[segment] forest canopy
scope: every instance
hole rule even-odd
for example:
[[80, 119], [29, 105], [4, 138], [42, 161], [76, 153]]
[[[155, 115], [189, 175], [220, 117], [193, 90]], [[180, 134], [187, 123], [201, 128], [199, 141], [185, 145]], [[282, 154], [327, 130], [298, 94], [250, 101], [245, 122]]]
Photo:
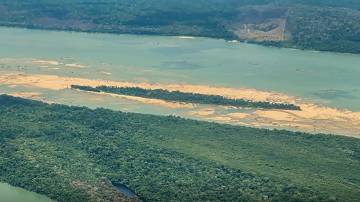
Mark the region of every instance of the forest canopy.
[[[105, 109], [92, 110], [84, 107], [72, 107], [55, 104], [49, 104], [1, 95], [0, 100], [0, 181], [4, 182], [46, 195], [58, 201], [219, 201], [357, 201], [360, 197], [359, 187], [360, 183], [360, 139], [322, 134], [314, 135], [296, 132], [250, 128], [184, 119], [172, 116], [160, 116], [118, 112]], [[128, 199], [116, 188], [120, 185], [128, 186], [137, 196]]]

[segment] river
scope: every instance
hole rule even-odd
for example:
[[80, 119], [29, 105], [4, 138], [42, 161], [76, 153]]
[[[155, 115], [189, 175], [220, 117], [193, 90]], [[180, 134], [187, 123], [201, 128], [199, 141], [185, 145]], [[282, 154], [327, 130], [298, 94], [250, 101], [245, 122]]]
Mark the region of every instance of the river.
[[21, 188], [15, 187], [9, 185], [4, 183], [0, 183], [0, 201], [7, 202], [49, 202], [53, 201], [46, 197], [36, 193], [27, 191]]
[[[293, 49], [266, 47], [252, 44], [227, 42], [223, 40], [204, 38], [99, 34], [36, 30], [13, 28], [0, 28], [0, 70], [3, 76], [10, 72], [18, 74], [0, 78], [0, 92], [40, 99], [45, 101], [76, 105], [85, 105], [93, 108], [102, 107], [125, 111], [166, 115], [171, 114], [191, 118], [260, 127], [273, 128], [281, 128], [311, 132], [323, 132], [341, 134], [360, 135], [360, 55], [297, 50]], [[233, 92], [234, 96], [242, 96], [241, 89], [251, 89], [263, 93], [272, 92], [266, 99], [305, 103], [312, 103], [304, 106], [303, 114], [280, 111], [258, 111], [250, 109], [238, 109], [209, 106], [178, 107], [145, 101], [77, 92], [67, 89], [56, 89], [48, 83], [53, 78], [38, 77], [32, 75], [53, 75], [59, 76], [52, 81], [71, 86], [70, 77], [92, 80], [130, 82], [134, 83], [170, 85], [195, 85], [194, 89], [204, 89], [206, 85], [224, 90], [218, 92]], [[232, 91], [228, 89], [237, 89], [240, 91]]]

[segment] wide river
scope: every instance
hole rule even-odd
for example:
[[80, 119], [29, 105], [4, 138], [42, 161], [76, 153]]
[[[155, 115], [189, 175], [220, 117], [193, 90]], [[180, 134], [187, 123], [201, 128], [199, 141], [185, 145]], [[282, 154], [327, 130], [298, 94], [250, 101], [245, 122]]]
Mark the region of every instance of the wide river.
[[[94, 107], [105, 107], [125, 111], [158, 114], [175, 114], [185, 117], [258, 127], [291, 129], [312, 132], [325, 132], [360, 136], [360, 55], [296, 50], [292, 49], [266, 47], [257, 45], [206, 38], [96, 34], [19, 29], [15, 28], [0, 28], [0, 93], [6, 93], [53, 102]], [[159, 103], [152, 100], [140, 100], [131, 98], [97, 95], [66, 89], [72, 84], [84, 84], [84, 81], [78, 79], [88, 79], [85, 83], [96, 80], [101, 84], [105, 82], [129, 82], [144, 85], [157, 84], [174, 90], [173, 85], [178, 85], [175, 89], [199, 92], [210, 92], [240, 98], [291, 102], [301, 105], [303, 112], [275, 111], [225, 108], [210, 106], [175, 106], [170, 103]], [[192, 85], [185, 88], [180, 85]]]
[[[0, 28], [0, 94], [4, 93], [52, 102], [93, 107], [105, 107], [117, 110], [165, 115], [170, 114], [191, 118], [257, 127], [274, 128], [281, 128], [311, 132], [326, 132], [360, 137], [360, 55], [331, 53], [267, 47], [243, 43], [233, 43], [220, 40], [205, 38], [95, 34], [32, 30], [12, 28]], [[127, 82], [138, 85], [156, 85], [175, 90], [184, 90], [198, 92], [209, 92], [234, 97], [275, 101], [285, 101], [300, 104], [303, 112], [273, 110], [240, 109], [200, 105], [193, 106], [127, 97], [94, 94], [76, 91], [66, 88], [72, 84], [104, 84], [108, 82]], [[27, 201], [48, 201], [48, 198], [0, 183], [0, 197], [8, 202]]]

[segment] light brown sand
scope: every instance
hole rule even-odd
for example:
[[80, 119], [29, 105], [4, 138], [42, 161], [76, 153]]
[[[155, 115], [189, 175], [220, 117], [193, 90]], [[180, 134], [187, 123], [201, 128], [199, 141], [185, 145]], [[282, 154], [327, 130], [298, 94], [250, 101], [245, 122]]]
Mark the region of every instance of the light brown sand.
[[260, 91], [253, 89], [240, 88], [240, 89], [216, 87], [201, 85], [177, 84], [168, 84], [146, 83], [139, 83], [115, 81], [95, 80], [71, 77], [63, 77], [52, 75], [42, 75], [36, 74], [30, 75], [18, 73], [11, 73], [1, 72], [0, 79], [0, 83], [13, 84], [24, 84], [31, 85], [35, 87], [57, 90], [68, 88], [72, 84], [93, 86], [106, 85], [122, 87], [139, 87], [149, 89], [166, 89], [172, 91], [180, 90], [184, 92], [188, 92], [205, 94], [216, 95], [220, 95], [232, 98], [244, 99], [256, 101], [282, 102], [291, 103], [295, 103], [294, 98], [283, 94], [272, 92]]
[[174, 102], [169, 102], [157, 99], [152, 99], [139, 97], [123, 95], [113, 94], [109, 93], [95, 92], [87, 92], [90, 93], [95, 94], [101, 96], [109, 96], [121, 98], [130, 100], [146, 104], [149, 104], [161, 106], [173, 109], [177, 109], [181, 108], [186, 109], [191, 109], [195, 107], [191, 104]]
[[87, 67], [84, 65], [74, 63], [69, 63], [71, 64], [65, 64], [66, 67], [77, 68], [83, 68]]
[[66, 67], [75, 68], [84, 68], [87, 66], [85, 65], [74, 63], [65, 64], [61, 62], [53, 60], [33, 60], [29, 62], [35, 64], [40, 65], [40, 67], [45, 67], [43, 68], [47, 67], [45, 68], [52, 66], [58, 66], [62, 65]]
[[60, 65], [61, 63], [57, 61], [51, 60], [34, 60], [31, 62], [36, 64], [43, 65], [53, 65], [57, 66], [55, 65]]
[[[150, 89], [166, 89], [171, 91], [178, 90], [185, 92], [189, 92], [220, 95], [231, 98], [238, 98], [256, 101], [283, 102], [295, 104], [301, 107], [302, 111], [280, 110], [267, 110], [261, 109], [257, 110], [253, 113], [231, 113], [220, 116], [214, 114], [214, 110], [210, 109], [200, 109], [200, 111], [192, 111], [190, 115], [209, 120], [227, 123], [242, 124], [246, 123], [251, 126], [260, 127], [270, 127], [292, 129], [300, 130], [308, 132], [317, 132], [332, 133], [356, 137], [360, 138], [360, 112], [356, 112], [328, 107], [305, 102], [297, 98], [283, 94], [274, 92], [269, 92], [242, 88], [238, 89], [230, 88], [216, 87], [201, 85], [177, 84], [138, 83], [115, 81], [97, 80], [93, 80], [81, 78], [65, 77], [50, 75], [31, 75], [19, 73], [0, 72], [0, 83], [10, 85], [19, 85], [36, 87], [54, 90], [59, 90], [68, 88], [73, 84], [93, 86], [106, 85], [124, 87], [138, 87]], [[121, 96], [130, 99], [149, 104], [156, 104], [172, 108], [177, 108], [181, 107], [190, 108], [194, 106], [182, 105], [178, 103], [170, 103], [159, 100], [140, 98], [128, 96]], [[243, 119], [253, 120], [250, 122]]]
[[233, 119], [237, 120], [241, 120], [248, 117], [250, 114], [246, 113], [235, 112], [237, 113], [230, 113], [226, 115]]
[[232, 119], [232, 118], [225, 116], [214, 116], [210, 118], [207, 119], [210, 120], [224, 123], [231, 123]]

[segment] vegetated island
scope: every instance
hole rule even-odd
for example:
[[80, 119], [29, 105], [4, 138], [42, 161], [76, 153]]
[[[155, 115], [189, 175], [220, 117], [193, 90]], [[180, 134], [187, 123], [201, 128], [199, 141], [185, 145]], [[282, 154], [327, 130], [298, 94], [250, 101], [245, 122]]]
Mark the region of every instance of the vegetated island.
[[293, 104], [282, 103], [262, 102], [257, 102], [241, 99], [233, 99], [227, 98], [223, 96], [217, 95], [209, 95], [196, 93], [192, 93], [177, 91], [170, 91], [162, 89], [147, 89], [136, 87], [126, 87], [104, 86], [99, 86], [95, 87], [78, 85], [71, 85], [71, 88], [83, 91], [111, 93], [114, 94], [132, 96], [140, 97], [144, 98], [157, 99], [174, 102], [178, 102], [198, 104], [204, 104], [217, 105], [239, 107], [259, 108], [270, 109], [300, 110], [302, 108]]
[[[172, 116], [160, 116], [121, 112], [104, 109], [91, 109], [84, 107], [73, 107], [55, 104], [46, 104], [41, 102], [0, 95], [0, 181], [48, 196], [60, 202], [95, 201], [224, 201], [296, 201], [300, 202], [343, 201], [358, 201], [360, 197], [359, 187], [360, 183], [360, 139], [329, 135], [314, 135], [296, 132], [252, 128], [185, 119]], [[127, 198], [121, 189], [124, 185], [135, 195], [130, 194]]]

